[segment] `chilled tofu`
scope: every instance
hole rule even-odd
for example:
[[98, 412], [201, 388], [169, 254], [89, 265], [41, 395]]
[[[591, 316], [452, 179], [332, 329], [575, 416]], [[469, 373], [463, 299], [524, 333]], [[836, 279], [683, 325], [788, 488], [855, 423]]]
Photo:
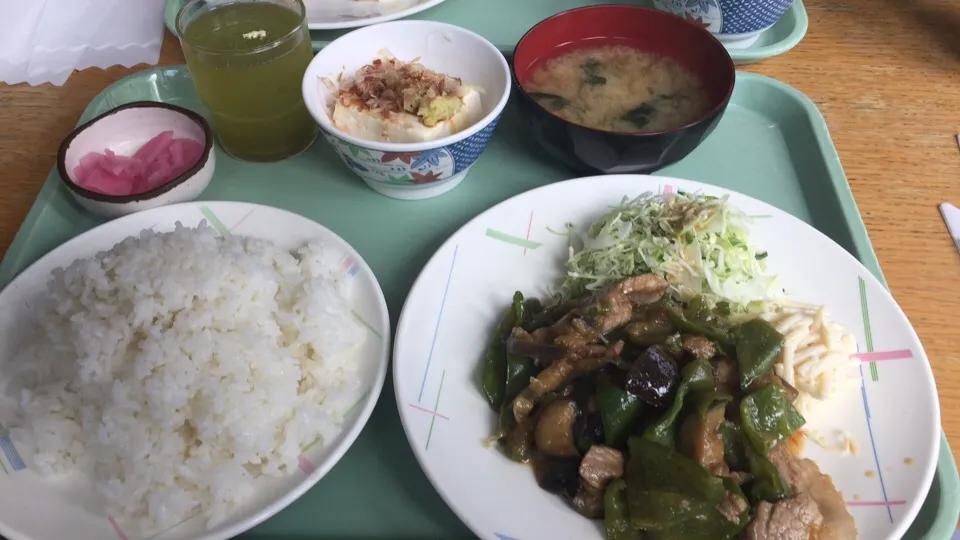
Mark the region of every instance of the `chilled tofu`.
[[462, 97], [451, 96], [452, 98], [462, 101], [462, 105], [457, 112], [446, 120], [436, 119], [432, 128], [424, 124], [423, 117], [406, 112], [386, 116], [377, 110], [362, 110], [358, 107], [347, 107], [338, 102], [335, 106], [332, 118], [335, 127], [359, 138], [376, 141], [402, 143], [410, 143], [431, 141], [452, 135], [474, 124], [482, 118], [483, 112], [479, 92], [471, 89]]
[[399, 143], [414, 143], [431, 141], [452, 135], [465, 129], [483, 119], [483, 110], [479, 89], [465, 85], [460, 79], [431, 71], [418, 62], [404, 62], [386, 55], [361, 68], [351, 77], [341, 76], [337, 96], [330, 114], [335, 127], [356, 137], [373, 141]]

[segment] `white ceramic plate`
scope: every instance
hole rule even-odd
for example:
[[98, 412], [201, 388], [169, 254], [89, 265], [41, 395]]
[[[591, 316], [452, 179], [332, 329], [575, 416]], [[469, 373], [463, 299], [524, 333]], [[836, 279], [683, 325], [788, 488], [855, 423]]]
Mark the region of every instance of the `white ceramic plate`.
[[310, 29], [321, 30], [341, 29], [361, 27], [399, 19], [418, 13], [439, 4], [445, 0], [303, 0], [307, 10], [308, 25]]
[[766, 216], [751, 231], [756, 243], [769, 251], [769, 268], [781, 276], [783, 285], [794, 299], [828, 306], [833, 318], [856, 335], [861, 351], [870, 351], [861, 368], [863, 384], [809, 418], [807, 426], [828, 434], [837, 428], [849, 431], [860, 449], [857, 456], [833, 455], [808, 442], [804, 454], [817, 462], [844, 494], [863, 540], [899, 539], [918, 512], [932, 480], [937, 459], [940, 418], [935, 384], [926, 356], [908, 320], [882, 285], [849, 253], [809, 225], [769, 205], [746, 196], [695, 182], [659, 177], [622, 175], [580, 179], [555, 184], [522, 194], [492, 208], [463, 227], [440, 248], [420, 274], [405, 303], [397, 329], [394, 353], [394, 381], [398, 406], [407, 437], [426, 475], [453, 510], [480, 538], [528, 540], [563, 538], [603, 538], [599, 525], [583, 518], [558, 498], [538, 488], [529, 466], [515, 464], [482, 442], [491, 435], [496, 419], [476, 386], [479, 361], [491, 331], [516, 289], [528, 296], [541, 295], [558, 284], [566, 256], [566, 239], [547, 230], [560, 231], [568, 221], [582, 227], [592, 222], [626, 195], [669, 189], [730, 196], [730, 200], [748, 214]]
[[[355, 28], [403, 18], [420, 12], [442, 3], [445, 0], [388, 0], [384, 1], [370, 0], [303, 0], [307, 11], [308, 27], [313, 30], [327, 30]], [[166, 0], [164, 18], [166, 27], [176, 37], [176, 16], [187, 0]]]
[[[384, 383], [388, 362], [389, 318], [383, 294], [373, 273], [352, 247], [328, 229], [297, 214], [254, 204], [230, 202], [204, 202], [166, 206], [117, 219], [85, 233], [56, 248], [27, 269], [0, 293], [0, 354], [7, 358], [16, 352], [23, 325], [29, 324], [30, 300], [44, 294], [51, 270], [113, 246], [126, 237], [148, 228], [160, 231], [171, 231], [177, 221], [189, 226], [196, 226], [205, 219], [219, 230], [228, 230], [230, 234], [264, 238], [293, 249], [314, 238], [343, 253], [343, 262], [354, 280], [350, 301], [357, 316], [368, 326], [371, 334], [356, 354], [356, 361], [363, 363], [362, 374], [366, 394], [346, 417], [341, 434], [327, 444], [310, 447], [300, 459], [300, 469], [284, 478], [260, 478], [255, 481], [254, 498], [236, 509], [226, 521], [207, 532], [202, 518], [193, 518], [153, 538], [219, 540], [233, 537], [274, 515], [308, 490], [334, 466], [350, 447], [371, 415]], [[0, 432], [0, 534], [11, 540], [46, 540], [50, 539], [93, 540], [126, 539], [126, 535], [95, 508], [89, 508], [90, 490], [79, 484], [46, 481], [26, 467], [7, 436]]]

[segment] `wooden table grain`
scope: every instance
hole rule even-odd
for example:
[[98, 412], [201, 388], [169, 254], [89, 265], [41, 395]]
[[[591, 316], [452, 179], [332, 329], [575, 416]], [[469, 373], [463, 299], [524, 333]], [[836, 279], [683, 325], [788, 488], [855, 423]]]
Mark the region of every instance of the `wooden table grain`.
[[[807, 0], [811, 28], [803, 41], [791, 53], [744, 68], [782, 80], [810, 96], [823, 112], [891, 290], [917, 330], [933, 365], [943, 412], [943, 425], [956, 453], [960, 446], [960, 412], [960, 382], [960, 256], [946, 231], [936, 206], [946, 200], [960, 204], [960, 152], [956, 138], [960, 124], [960, 4], [951, 0]], [[92, 69], [74, 74], [63, 87], [0, 86], [0, 253], [6, 251], [54, 162], [58, 142], [71, 130], [89, 101], [108, 84], [148, 66], [130, 68]], [[183, 56], [175, 39], [167, 34], [161, 55], [161, 64], [183, 63]]]

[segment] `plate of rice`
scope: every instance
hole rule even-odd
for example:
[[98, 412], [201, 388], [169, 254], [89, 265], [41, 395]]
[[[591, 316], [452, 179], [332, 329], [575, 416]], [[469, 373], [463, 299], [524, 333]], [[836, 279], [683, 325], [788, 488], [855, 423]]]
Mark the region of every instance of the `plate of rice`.
[[396, 330], [393, 372], [396, 398], [406, 436], [428, 478], [447, 503], [478, 537], [488, 540], [685, 538], [691, 540], [853, 539], [894, 540], [902, 537], [919, 511], [934, 477], [939, 448], [940, 410], [932, 370], [916, 333], [887, 290], [847, 251], [810, 225], [762, 201], [714, 186], [681, 179], [638, 175], [612, 175], [559, 182], [518, 195], [482, 213], [450, 237], [428, 262], [407, 296]]
[[330, 230], [302, 216], [270, 207], [236, 202], [204, 202], [168, 206], [116, 219], [72, 239], [37, 261], [0, 292], [0, 466], [0, 533], [9, 540], [179, 538], [211, 540], [231, 538], [274, 515], [316, 484], [350, 448], [372, 413], [386, 377], [390, 328], [386, 303], [374, 274], [355, 250]]

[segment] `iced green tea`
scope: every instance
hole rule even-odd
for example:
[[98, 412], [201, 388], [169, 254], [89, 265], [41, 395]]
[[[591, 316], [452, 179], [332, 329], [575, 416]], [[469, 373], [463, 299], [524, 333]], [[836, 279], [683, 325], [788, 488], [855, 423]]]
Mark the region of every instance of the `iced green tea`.
[[190, 0], [177, 16], [177, 28], [189, 69], [199, 96], [210, 112], [221, 145], [226, 152], [240, 159], [261, 162], [277, 161], [296, 154], [310, 146], [317, 136], [318, 126], [306, 109], [301, 90], [302, 77], [313, 56], [303, 3], [299, 0]]

